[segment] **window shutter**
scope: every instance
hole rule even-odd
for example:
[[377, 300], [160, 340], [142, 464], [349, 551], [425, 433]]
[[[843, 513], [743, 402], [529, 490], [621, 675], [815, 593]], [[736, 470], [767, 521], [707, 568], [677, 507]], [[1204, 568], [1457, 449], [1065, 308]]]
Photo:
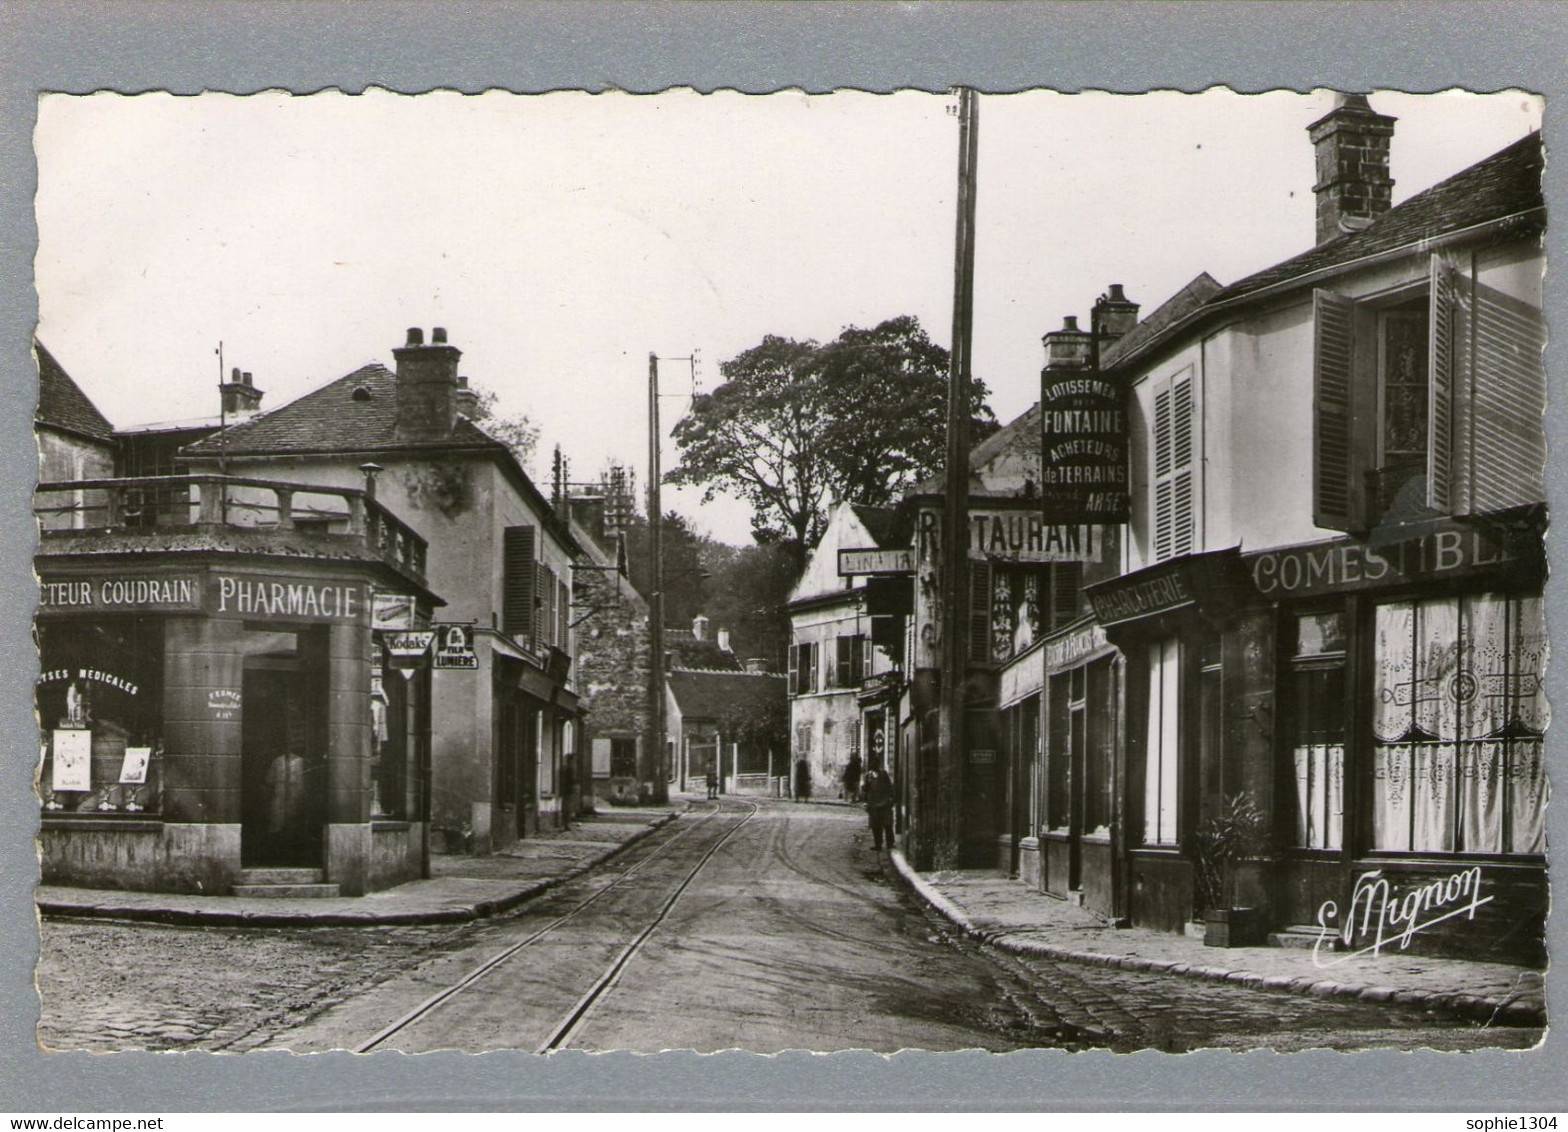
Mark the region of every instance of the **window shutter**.
[[534, 640], [535, 648], [541, 652], [552, 643], [554, 612], [554, 581], [553, 572], [542, 564], [538, 564], [536, 574], [536, 615]]
[[857, 637], [850, 636], [841, 636], [836, 639], [836, 686], [847, 687], [855, 684], [852, 657], [855, 649], [859, 642]]
[[988, 561], [971, 561], [970, 566], [969, 658], [971, 663], [987, 663], [991, 658], [991, 643], [990, 608], [992, 567]]
[[1314, 339], [1314, 455], [1313, 501], [1314, 523], [1321, 528], [1345, 531], [1351, 528], [1352, 472], [1351, 406], [1353, 302], [1330, 291], [1314, 291], [1315, 334]]
[[1545, 373], [1542, 355], [1545, 333], [1541, 310], [1492, 288], [1477, 284], [1474, 291], [1473, 384], [1470, 456], [1472, 485], [1471, 510], [1478, 512], [1544, 500], [1545, 425]]
[[557, 582], [557, 642], [560, 649], [567, 650], [570, 634], [571, 586], [567, 580], [562, 579]]
[[819, 643], [813, 642], [804, 646], [805, 650], [804, 661], [806, 670], [804, 680], [806, 690], [814, 692], [819, 689]]
[[1174, 380], [1163, 382], [1156, 390], [1154, 412], [1154, 549], [1156, 561], [1190, 553], [1193, 548], [1195, 524], [1192, 484], [1193, 438], [1193, 407], [1190, 370]]
[[800, 689], [799, 677], [800, 667], [800, 645], [791, 645], [789, 651], [789, 662], [787, 666], [788, 686], [788, 694], [793, 695], [799, 694]]
[[1429, 397], [1427, 463], [1427, 507], [1445, 514], [1453, 512], [1454, 398], [1455, 394], [1454, 369], [1457, 304], [1455, 272], [1440, 254], [1433, 254], [1430, 261], [1429, 374]]
[[1060, 627], [1076, 619], [1079, 609], [1083, 567], [1080, 562], [1060, 562], [1051, 566], [1051, 597], [1052, 605], [1050, 621], [1051, 628]]
[[1171, 557], [1172, 502], [1171, 467], [1171, 390], [1163, 384], [1155, 393], [1154, 420], [1154, 442], [1153, 447], [1155, 479], [1154, 518], [1154, 556], [1157, 561]]
[[1178, 556], [1190, 553], [1194, 546], [1195, 515], [1193, 509], [1192, 479], [1193, 473], [1193, 408], [1190, 378], [1181, 378], [1173, 384], [1171, 401], [1172, 469], [1172, 508], [1171, 555]]
[[525, 640], [533, 634], [535, 566], [535, 530], [528, 526], [513, 526], [505, 528], [503, 536], [503, 557], [504, 591], [502, 616], [503, 630], [515, 639]]

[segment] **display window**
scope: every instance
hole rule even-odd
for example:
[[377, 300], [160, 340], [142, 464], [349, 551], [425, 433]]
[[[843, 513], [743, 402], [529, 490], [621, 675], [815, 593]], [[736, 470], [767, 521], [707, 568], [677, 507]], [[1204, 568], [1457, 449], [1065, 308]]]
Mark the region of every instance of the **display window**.
[[35, 696], [43, 746], [39, 790], [44, 813], [89, 813], [103, 817], [156, 815], [161, 809], [163, 627], [159, 618], [106, 617], [90, 621], [39, 622], [37, 629], [41, 669]]
[[1542, 678], [1548, 648], [1540, 598], [1482, 594], [1379, 605], [1375, 611], [1372, 716], [1372, 847], [1375, 851], [1534, 854], [1544, 853], [1545, 766], [1542, 738], [1549, 719]]

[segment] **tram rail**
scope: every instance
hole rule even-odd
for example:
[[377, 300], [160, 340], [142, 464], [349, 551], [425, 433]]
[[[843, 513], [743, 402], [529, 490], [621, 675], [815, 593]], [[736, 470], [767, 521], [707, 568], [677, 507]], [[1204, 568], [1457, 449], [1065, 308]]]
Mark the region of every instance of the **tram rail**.
[[[485, 961], [481, 965], [403, 1014], [356, 1048], [355, 1053], [371, 1053], [393, 1037], [437, 1011], [499, 967], [573, 920], [646, 866], [660, 858], [722, 814], [736, 814], [720, 805], [618, 874], [613, 879], [555, 919]], [[662, 924], [692, 882], [717, 852], [760, 810], [756, 803], [744, 802], [748, 809], [688, 870], [645, 927], [631, 940], [563, 1017], [536, 1051], [543, 1053], [563, 1046], [593, 1011], [594, 1006], [614, 988], [627, 966]]]

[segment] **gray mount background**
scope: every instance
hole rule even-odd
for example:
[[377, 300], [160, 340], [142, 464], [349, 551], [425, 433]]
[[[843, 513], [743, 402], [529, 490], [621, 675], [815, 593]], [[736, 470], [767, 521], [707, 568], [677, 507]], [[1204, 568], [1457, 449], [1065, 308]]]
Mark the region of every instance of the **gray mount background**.
[[[33, 675], [30, 486], [37, 475], [31, 421], [37, 386], [29, 344], [37, 313], [32, 284], [35, 98], [42, 91], [364, 90], [620, 88], [644, 93], [680, 85], [765, 92], [787, 87], [942, 90], [959, 82], [993, 92], [1038, 87], [1136, 92], [1156, 88], [1486, 90], [1521, 87], [1547, 96], [1549, 263], [1560, 276], [1568, 231], [1568, 181], [1562, 172], [1568, 7], [1545, 3], [1028, 3], [1004, 4], [442, 3], [127, 3], [0, 0], [0, 476], [0, 641], [11, 675], [0, 687], [0, 1037], [0, 1111], [48, 1113], [315, 1110], [876, 1108], [953, 1109], [1422, 1109], [1536, 1111], [1568, 1108], [1563, 1038], [1528, 1053], [1076, 1054], [742, 1055], [509, 1056], [42, 1054], [34, 1048], [36, 929], [29, 895], [37, 876], [31, 782], [37, 751], [30, 693]], [[1549, 374], [1568, 373], [1564, 287], [1548, 278]], [[1550, 622], [1562, 657], [1568, 658], [1562, 539], [1551, 538]], [[1558, 788], [1568, 782], [1561, 753], [1568, 723], [1568, 663], [1558, 661], [1548, 683], [1561, 717], [1550, 743]], [[1565, 397], [1551, 403], [1552, 499], [1564, 498]], [[1568, 805], [1548, 812], [1552, 874], [1564, 883]], [[1567, 957], [1561, 900], [1550, 921], [1552, 954]], [[1564, 1009], [1562, 959], [1547, 978], [1552, 1011]]]

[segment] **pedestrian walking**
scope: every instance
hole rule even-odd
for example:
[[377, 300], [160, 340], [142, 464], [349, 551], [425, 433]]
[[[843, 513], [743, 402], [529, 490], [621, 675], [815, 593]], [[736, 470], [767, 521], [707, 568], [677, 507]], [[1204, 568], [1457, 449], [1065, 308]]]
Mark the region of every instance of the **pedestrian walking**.
[[865, 776], [864, 794], [875, 851], [881, 851], [885, 840], [888, 851], [894, 847], [893, 810], [895, 795], [893, 782], [884, 770], [874, 769]]
[[718, 775], [715, 769], [710, 768], [706, 774], [707, 797], [710, 800], [717, 799], [719, 794], [719, 780]]
[[842, 774], [842, 780], [844, 788], [844, 799], [850, 803], [858, 800], [862, 777], [862, 763], [859, 755], [856, 751], [851, 756]]
[[802, 757], [795, 762], [794, 769], [794, 797], [797, 802], [805, 802], [810, 796], [810, 771], [806, 759]]

